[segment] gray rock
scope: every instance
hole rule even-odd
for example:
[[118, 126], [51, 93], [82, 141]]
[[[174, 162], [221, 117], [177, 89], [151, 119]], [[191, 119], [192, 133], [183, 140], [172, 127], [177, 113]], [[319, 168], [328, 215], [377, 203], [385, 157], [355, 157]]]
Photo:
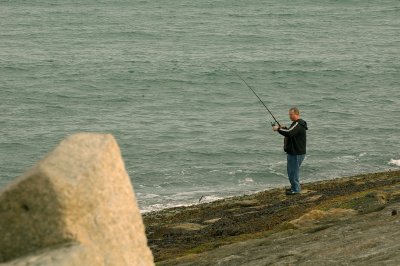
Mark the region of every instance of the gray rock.
[[1, 265], [154, 265], [152, 253], [148, 247], [141, 215], [136, 200], [130, 180], [125, 168], [118, 145], [112, 135], [102, 134], [79, 133], [66, 138], [59, 145], [32, 168], [0, 191], [0, 261]]

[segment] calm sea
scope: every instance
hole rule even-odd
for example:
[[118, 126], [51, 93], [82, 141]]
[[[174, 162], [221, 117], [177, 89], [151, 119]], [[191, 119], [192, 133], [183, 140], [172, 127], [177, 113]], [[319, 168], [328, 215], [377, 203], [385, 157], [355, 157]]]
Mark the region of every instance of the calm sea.
[[0, 1], [0, 187], [5, 185], [33, 165], [67, 135], [82, 131], [113, 133], [118, 141], [141, 208], [143, 212], [174, 206], [196, 203], [203, 195], [203, 201], [251, 193], [288, 184], [286, 173], [286, 157], [282, 150], [283, 138], [270, 130], [271, 118], [252, 93], [223, 63], [234, 69], [253, 87], [282, 124], [289, 124], [287, 110], [292, 106], [298, 106], [304, 119], [308, 122], [308, 154], [303, 166], [301, 180], [306, 182], [362, 173], [386, 170], [400, 167], [400, 1], [339, 0], [335, 1], [250, 0], [246, 1], [232, 0], [197, 1], [193, 0], [143, 1], [64, 0]]

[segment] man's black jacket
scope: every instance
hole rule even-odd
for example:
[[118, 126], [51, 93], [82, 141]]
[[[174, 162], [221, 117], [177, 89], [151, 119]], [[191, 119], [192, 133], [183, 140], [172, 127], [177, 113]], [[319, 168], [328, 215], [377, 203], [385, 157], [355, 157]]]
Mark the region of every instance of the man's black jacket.
[[282, 128], [278, 129], [278, 131], [281, 135], [285, 136], [285, 140], [284, 149], [286, 153], [295, 155], [299, 155], [306, 154], [306, 130], [308, 130], [307, 124], [306, 121], [305, 121], [301, 119], [297, 119], [299, 120], [293, 122], [288, 129]]

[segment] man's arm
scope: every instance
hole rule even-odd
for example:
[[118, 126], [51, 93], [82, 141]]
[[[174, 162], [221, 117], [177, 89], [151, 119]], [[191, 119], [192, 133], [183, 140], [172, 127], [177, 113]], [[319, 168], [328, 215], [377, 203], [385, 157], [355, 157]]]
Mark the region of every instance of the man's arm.
[[286, 137], [292, 137], [298, 134], [299, 130], [300, 130], [300, 126], [298, 122], [296, 122], [293, 126], [288, 129], [281, 127], [277, 129], [278, 133]]

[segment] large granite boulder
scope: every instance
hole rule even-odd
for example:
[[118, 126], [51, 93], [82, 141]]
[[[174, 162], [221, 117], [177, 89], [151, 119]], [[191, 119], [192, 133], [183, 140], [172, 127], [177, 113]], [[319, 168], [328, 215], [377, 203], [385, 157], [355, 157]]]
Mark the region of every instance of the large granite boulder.
[[154, 265], [151, 251], [148, 247], [141, 215], [136, 200], [130, 180], [125, 168], [118, 145], [113, 136], [108, 134], [78, 133], [67, 138], [32, 168], [0, 191], [0, 265], [112, 265], [119, 266], [130, 265]]

